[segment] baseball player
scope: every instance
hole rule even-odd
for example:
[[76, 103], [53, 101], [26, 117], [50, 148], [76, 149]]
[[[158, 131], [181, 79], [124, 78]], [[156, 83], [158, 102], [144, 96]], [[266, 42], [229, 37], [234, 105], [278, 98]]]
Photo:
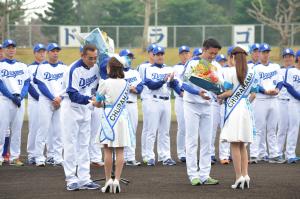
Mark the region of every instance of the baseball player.
[[[150, 108], [151, 110], [150, 103], [150, 97], [151, 99], [150, 90], [147, 88], [149, 87], [144, 86], [143, 92], [141, 94], [142, 105], [143, 117], [143, 125], [141, 137], [141, 148], [142, 158], [144, 163], [147, 163], [148, 160], [146, 158], [146, 144], [147, 134], [149, 130], [149, 120], [150, 122], [149, 114]], [[150, 44], [147, 48], [148, 55], [149, 57], [149, 61], [147, 61], [138, 66], [137, 70], [138, 70], [139, 73], [142, 80], [144, 81], [145, 77], [145, 72], [146, 68], [150, 66], [154, 63], [154, 59], [153, 50], [156, 46], [155, 44]]]
[[[186, 65], [186, 69], [184, 73], [186, 79], [182, 86], [185, 91], [183, 96], [184, 106], [184, 110], [186, 133], [186, 157], [187, 173], [190, 181], [193, 186], [202, 184], [206, 184], [211, 185], [220, 183], [218, 181], [210, 177], [211, 163], [211, 153], [212, 131], [212, 115], [211, 94], [203, 89], [191, 83], [188, 78], [194, 67], [198, 65], [199, 60], [190, 60]], [[203, 53], [200, 57], [200, 59], [204, 59], [210, 62], [212, 62], [218, 53], [221, 48], [220, 44], [216, 40], [212, 39], [206, 39], [203, 44]], [[198, 168], [197, 161], [198, 153], [197, 151], [198, 147], [199, 136], [200, 138], [200, 148], [199, 171]]]
[[296, 54], [296, 67], [294, 68], [289, 68], [287, 69], [286, 78], [284, 84], [284, 85], [287, 89], [289, 95], [288, 112], [289, 112], [288, 117], [289, 124], [293, 124], [289, 126], [286, 142], [286, 151], [285, 156], [289, 164], [292, 163], [296, 163], [299, 159], [299, 157], [297, 157], [295, 152], [297, 144], [298, 137], [300, 124], [300, 49]]
[[[215, 156], [215, 147], [216, 133], [218, 129], [218, 126], [220, 129], [223, 125], [224, 112], [225, 108], [224, 103], [222, 103], [218, 100], [217, 100], [214, 95], [212, 102], [213, 115], [213, 131], [212, 135], [211, 152], [211, 164], [215, 164], [217, 160]], [[219, 139], [219, 159], [221, 164], [229, 164], [230, 160], [230, 144], [226, 142], [221, 142]], [[225, 79], [227, 73], [228, 67], [233, 66], [232, 64], [231, 66], [231, 62], [227, 63], [227, 59], [224, 54], [220, 54], [216, 56], [215, 61], [215, 63], [213, 60], [213, 64], [218, 67], [222, 74]], [[227, 52], [229, 61], [230, 60], [234, 59], [229, 57], [233, 49], [232, 47], [229, 47]]]
[[[10, 130], [9, 128], [6, 132], [5, 140], [4, 142], [3, 151], [2, 155], [4, 159], [4, 162], [9, 162], [9, 144]], [[0, 44], [0, 62], [3, 58], [4, 60], [4, 50], [2, 44]]]
[[[289, 105], [288, 105], [290, 100], [289, 98], [290, 96], [287, 91], [286, 87], [282, 87], [279, 93], [278, 97], [279, 111], [280, 111], [278, 125], [277, 137], [278, 145], [278, 154], [282, 160], [283, 158], [283, 152], [287, 134], [288, 134], [289, 125], [288, 115], [290, 114], [289, 109]], [[286, 77], [287, 69], [290, 68], [294, 67], [294, 64], [295, 54], [293, 50], [289, 48], [285, 49], [284, 49], [282, 53], [283, 65], [279, 71], [280, 78], [284, 81]]]
[[[35, 150], [36, 166], [45, 166], [45, 163], [55, 166], [61, 166], [63, 161], [62, 156], [62, 150], [63, 148], [61, 138], [61, 113], [60, 104], [63, 99], [62, 95], [63, 91], [63, 76], [67, 66], [58, 60], [58, 56], [61, 49], [56, 43], [49, 43], [47, 49], [48, 61], [43, 62], [37, 67], [36, 74], [33, 81], [37, 84], [40, 94], [38, 104], [39, 114], [38, 129], [36, 137], [35, 146]], [[45, 143], [47, 144], [47, 156], [46, 163], [45, 160], [44, 151]]]
[[146, 67], [145, 74], [144, 84], [148, 87], [149, 91], [149, 103], [150, 109], [148, 113], [149, 119], [149, 131], [147, 132], [146, 145], [146, 157], [148, 161], [147, 164], [149, 166], [155, 166], [155, 161], [154, 146], [156, 138], [156, 133], [158, 136], [157, 143], [158, 161], [162, 161], [163, 165], [170, 166], [176, 165], [175, 161], [171, 159], [170, 148], [170, 137], [169, 133], [171, 120], [171, 105], [170, 100], [171, 88], [175, 88], [176, 84], [178, 87], [178, 81], [175, 85], [174, 75], [170, 75], [173, 71], [171, 67], [167, 67], [164, 63], [164, 56], [165, 52], [163, 47], [158, 46], [153, 49], [154, 60], [154, 64], [150, 66]]
[[261, 46], [257, 43], [253, 44], [250, 48], [251, 58], [252, 59], [248, 61], [248, 67], [252, 68], [259, 63], [259, 54], [260, 56], [259, 50], [259, 46]]
[[[10, 148], [10, 152], [9, 165], [22, 166], [25, 165], [19, 160], [21, 145], [21, 132], [24, 116], [25, 106], [24, 97], [27, 95], [30, 82], [30, 78], [28, 70], [26, 65], [18, 61], [14, 58], [16, 53], [16, 42], [10, 39], [8, 39], [3, 42], [4, 53], [6, 58], [2, 59], [0, 63], [0, 110], [2, 117], [0, 121], [0, 153], [3, 154], [3, 148], [6, 132], [9, 127], [11, 131]], [[0, 157], [0, 164], [2, 167], [3, 159], [2, 155]]]
[[[175, 99], [175, 110], [177, 121], [177, 155], [178, 159], [182, 162], [186, 162], [185, 143], [185, 128], [184, 121], [183, 100], [183, 89], [182, 91], [181, 89], [179, 94], [175, 92], [174, 91]], [[191, 57], [190, 48], [187, 46], [183, 45], [178, 49], [179, 53], [180, 62], [173, 67], [174, 74], [176, 79], [178, 79], [181, 83], [181, 85], [183, 81], [183, 77], [182, 74], [185, 68], [186, 67], [184, 67], [186, 63]]]
[[[279, 158], [277, 143], [276, 130], [278, 119], [278, 103], [277, 99], [279, 90], [278, 91], [277, 85], [280, 80], [279, 75], [280, 66], [274, 63], [270, 63], [269, 60], [271, 48], [268, 44], [262, 43], [259, 48], [260, 56], [260, 64], [255, 65], [254, 69], [259, 76], [259, 92], [256, 97], [253, 107], [255, 119], [256, 133], [256, 137], [253, 142], [250, 146], [250, 163], [257, 163], [258, 160], [262, 160], [268, 158], [268, 163], [282, 163], [285, 161]], [[266, 137], [267, 135], [267, 140], [269, 152], [269, 157], [266, 150]]]
[[[212, 104], [212, 108], [213, 114], [212, 112], [213, 122], [212, 138], [211, 147], [211, 164], [215, 164], [217, 161], [215, 154], [215, 147], [216, 133], [218, 129], [221, 125], [221, 116], [220, 118], [221, 111], [221, 107], [220, 103], [216, 97], [214, 96], [213, 95]], [[222, 66], [226, 65], [226, 61], [227, 61], [226, 57], [222, 54], [218, 54], [215, 59], [212, 63], [222, 71]]]
[[[136, 134], [138, 122], [138, 112], [137, 99], [137, 95], [142, 93], [143, 89], [143, 84], [138, 71], [131, 69], [131, 63], [134, 58], [134, 54], [128, 49], [124, 49], [120, 51], [119, 56], [124, 57], [126, 57], [127, 63], [124, 67], [124, 71], [125, 79], [129, 84], [130, 88], [128, 96], [127, 104], [126, 108], [127, 107], [129, 115], [130, 120], [134, 130], [135, 135]], [[135, 149], [135, 147], [125, 147], [124, 152], [124, 157], [127, 166], [139, 166], [142, 164], [136, 160]], [[133, 142], [136, 142], [135, 138]]]
[[81, 58], [73, 63], [65, 75], [64, 85], [66, 86], [66, 91], [67, 95], [64, 100], [62, 106], [62, 121], [64, 121], [63, 132], [64, 154], [64, 164], [63, 164], [67, 185], [67, 191], [73, 191], [81, 189], [100, 189], [99, 185], [91, 181], [90, 170], [89, 146], [91, 131], [90, 132], [91, 125], [91, 108], [94, 101], [95, 103], [95, 97], [92, 97], [100, 78], [100, 73], [99, 68], [96, 64], [97, 58], [97, 48], [93, 45], [89, 44], [84, 46], [82, 53]]
[[38, 113], [39, 112], [38, 105], [39, 95], [37, 85], [33, 83], [33, 81], [38, 65], [44, 61], [45, 61], [46, 55], [46, 48], [43, 44], [37, 43], [39, 44], [34, 45], [33, 50], [35, 61], [27, 67], [30, 73], [31, 82], [29, 87], [28, 104], [28, 112], [29, 130], [27, 142], [28, 164], [32, 164], [31, 165], [35, 164], [35, 159], [34, 155], [35, 151], [35, 145], [36, 137], [38, 129], [38, 122], [37, 122], [39, 118]]

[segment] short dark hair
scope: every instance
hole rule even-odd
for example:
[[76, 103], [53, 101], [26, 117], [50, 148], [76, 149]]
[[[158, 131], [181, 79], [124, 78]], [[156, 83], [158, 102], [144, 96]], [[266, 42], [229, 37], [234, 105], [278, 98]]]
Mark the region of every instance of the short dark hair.
[[98, 49], [96, 47], [94, 44], [87, 44], [83, 47], [82, 54], [85, 55], [87, 54], [87, 51], [92, 51], [93, 52]]
[[123, 69], [123, 64], [118, 61], [115, 57], [112, 57], [109, 61], [107, 66], [109, 69], [108, 75], [109, 77], [114, 79], [119, 78], [123, 78], [125, 77]]
[[203, 43], [203, 48], [207, 49], [212, 48], [216, 48], [221, 49], [222, 47], [217, 40], [216, 40], [212, 38], [208, 38], [210, 39], [206, 39]]

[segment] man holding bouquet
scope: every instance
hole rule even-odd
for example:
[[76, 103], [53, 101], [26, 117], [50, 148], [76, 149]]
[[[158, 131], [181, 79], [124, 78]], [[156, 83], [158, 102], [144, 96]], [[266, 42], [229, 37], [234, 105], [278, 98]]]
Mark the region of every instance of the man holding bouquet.
[[[191, 82], [190, 77], [195, 76], [208, 80], [209, 83], [217, 83], [219, 80], [217, 68], [211, 64], [221, 48], [220, 44], [215, 39], [206, 39], [203, 44], [203, 53], [200, 57], [200, 60], [190, 60], [186, 65], [186, 69], [184, 72], [185, 81], [182, 86], [185, 91], [183, 97], [184, 105], [186, 138], [186, 157], [187, 173], [190, 181], [193, 186], [204, 184], [209, 185], [214, 185], [219, 183], [218, 181], [210, 177], [211, 163], [210, 150], [211, 152], [212, 132], [212, 109], [211, 100], [213, 94]], [[199, 168], [198, 170], [197, 160], [198, 140], [200, 137], [200, 151]]]

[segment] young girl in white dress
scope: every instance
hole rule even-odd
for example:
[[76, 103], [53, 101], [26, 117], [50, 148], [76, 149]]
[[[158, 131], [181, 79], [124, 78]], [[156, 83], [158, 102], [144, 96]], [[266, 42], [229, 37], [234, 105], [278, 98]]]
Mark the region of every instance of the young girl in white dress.
[[[109, 79], [104, 80], [100, 80], [97, 95], [97, 101], [101, 101], [104, 108], [101, 120], [100, 143], [104, 148], [104, 164], [106, 180], [105, 186], [102, 188], [102, 192], [111, 192], [118, 193], [121, 191], [119, 182], [120, 180], [124, 162], [124, 147], [135, 147], [133, 141], [134, 132], [130, 122], [128, 113], [126, 108], [126, 104], [129, 86], [124, 77], [123, 67], [125, 63], [125, 59], [115, 54], [108, 63], [107, 70]], [[113, 147], [115, 149], [116, 155], [115, 179], [111, 179]]]
[[246, 53], [241, 47], [235, 47], [232, 53], [234, 58], [235, 67], [231, 68], [227, 77], [224, 84], [225, 92], [219, 95], [218, 97], [225, 100], [225, 122], [220, 135], [220, 141], [230, 142], [233, 161], [236, 177], [236, 182], [231, 186], [233, 189], [240, 188], [249, 188], [250, 179], [248, 175], [248, 158], [246, 146], [253, 141], [254, 123], [251, 110], [250, 103], [255, 97], [257, 79], [253, 70], [247, 67]]

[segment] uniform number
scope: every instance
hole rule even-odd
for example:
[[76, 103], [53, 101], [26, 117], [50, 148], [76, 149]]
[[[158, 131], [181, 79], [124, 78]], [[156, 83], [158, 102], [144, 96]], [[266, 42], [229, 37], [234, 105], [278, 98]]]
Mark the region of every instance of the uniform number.
[[18, 80], [18, 85], [22, 85], [23, 80], [22, 82], [22, 80]]

